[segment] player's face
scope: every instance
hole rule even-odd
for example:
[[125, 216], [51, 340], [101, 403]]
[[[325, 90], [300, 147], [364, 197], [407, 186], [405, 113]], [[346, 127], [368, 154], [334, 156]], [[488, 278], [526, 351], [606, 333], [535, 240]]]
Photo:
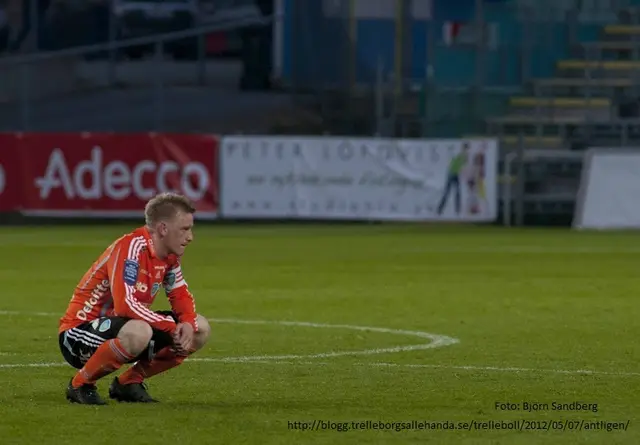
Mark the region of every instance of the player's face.
[[186, 247], [193, 239], [193, 233], [192, 231], [194, 223], [193, 215], [189, 213], [179, 212], [176, 216], [166, 223], [166, 235], [162, 238], [166, 249], [169, 254], [174, 254], [180, 256], [184, 254]]

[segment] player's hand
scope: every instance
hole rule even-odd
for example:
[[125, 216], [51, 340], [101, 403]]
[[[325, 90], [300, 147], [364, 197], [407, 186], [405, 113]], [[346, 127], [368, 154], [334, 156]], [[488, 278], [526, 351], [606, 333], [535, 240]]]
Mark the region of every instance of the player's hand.
[[173, 337], [174, 346], [175, 350], [178, 355], [188, 355], [192, 345], [194, 337], [194, 333], [193, 326], [188, 323], [179, 323], [176, 328], [174, 332]]

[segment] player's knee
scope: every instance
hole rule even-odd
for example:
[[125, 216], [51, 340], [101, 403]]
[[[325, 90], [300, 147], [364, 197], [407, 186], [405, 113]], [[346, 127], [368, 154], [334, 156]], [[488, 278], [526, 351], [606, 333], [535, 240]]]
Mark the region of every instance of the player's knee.
[[196, 350], [202, 348], [206, 343], [211, 333], [211, 328], [210, 324], [206, 318], [198, 313], [197, 318], [198, 331], [195, 335], [194, 340], [194, 345]]
[[153, 334], [153, 330], [149, 324], [140, 320], [130, 320], [123, 326], [118, 335], [123, 348], [129, 353], [133, 355], [136, 355], [143, 351], [148, 346]]

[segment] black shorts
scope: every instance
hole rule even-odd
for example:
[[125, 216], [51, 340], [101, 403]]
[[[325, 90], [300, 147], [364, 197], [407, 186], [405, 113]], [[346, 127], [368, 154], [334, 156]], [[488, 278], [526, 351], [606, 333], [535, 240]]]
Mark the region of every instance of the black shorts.
[[[123, 326], [132, 319], [123, 317], [102, 317], [95, 320], [89, 321], [59, 334], [59, 347], [64, 358], [73, 368], [81, 369], [101, 344], [105, 341], [116, 338]], [[147, 348], [140, 354], [128, 363], [132, 363], [142, 359], [151, 360], [158, 351], [172, 345], [173, 341], [169, 333], [155, 329], [153, 329], [153, 335]], [[171, 311], [155, 311], [160, 315], [173, 317], [174, 321], [178, 322], [176, 315]]]

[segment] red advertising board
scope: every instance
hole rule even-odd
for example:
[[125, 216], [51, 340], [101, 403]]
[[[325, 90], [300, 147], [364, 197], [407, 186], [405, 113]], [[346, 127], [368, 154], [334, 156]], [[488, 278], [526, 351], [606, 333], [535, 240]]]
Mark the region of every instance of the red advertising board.
[[169, 191], [182, 193], [194, 201], [198, 210], [196, 215], [201, 218], [215, 218], [218, 211], [218, 137], [209, 135], [72, 133], [0, 134], [0, 211], [18, 210], [28, 215], [121, 217], [141, 215], [146, 201], [159, 193]]
[[19, 154], [15, 147], [15, 137], [12, 136], [0, 135], [0, 212], [7, 211], [11, 211], [19, 207], [21, 198], [20, 181], [19, 173], [21, 163]]

